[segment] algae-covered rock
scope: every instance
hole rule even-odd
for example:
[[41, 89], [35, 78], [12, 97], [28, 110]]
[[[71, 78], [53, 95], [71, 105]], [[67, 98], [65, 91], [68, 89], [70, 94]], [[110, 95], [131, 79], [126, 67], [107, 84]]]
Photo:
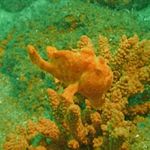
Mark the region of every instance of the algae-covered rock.
[[99, 3], [103, 5], [109, 6], [110, 8], [125, 9], [137, 9], [137, 10], [147, 7], [149, 4], [149, 0], [90, 0], [90, 2], [95, 2]]
[[0, 8], [4, 9], [5, 11], [12, 12], [18, 12], [22, 10], [26, 7], [28, 7], [31, 3], [35, 1], [36, 0], [0, 0]]

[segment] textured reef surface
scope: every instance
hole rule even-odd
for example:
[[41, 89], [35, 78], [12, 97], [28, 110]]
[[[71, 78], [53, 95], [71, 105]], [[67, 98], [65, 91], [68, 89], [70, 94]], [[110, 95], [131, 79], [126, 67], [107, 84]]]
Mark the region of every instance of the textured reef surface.
[[[118, 0], [47, 0], [11, 0], [0, 0], [0, 104], [0, 149], [9, 150], [113, 150], [150, 150], [150, 144], [150, 74], [150, 7], [147, 0], [126, 0], [122, 1]], [[44, 50], [47, 49], [47, 54]]]

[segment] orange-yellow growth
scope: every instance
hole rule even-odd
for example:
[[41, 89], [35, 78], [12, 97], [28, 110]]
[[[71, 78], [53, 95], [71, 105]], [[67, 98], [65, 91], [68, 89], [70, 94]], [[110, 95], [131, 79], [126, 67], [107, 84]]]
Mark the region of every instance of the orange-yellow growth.
[[102, 105], [103, 101], [102, 97], [105, 93], [110, 87], [112, 83], [112, 72], [111, 70], [104, 59], [104, 58], [100, 57], [96, 57], [96, 56], [93, 49], [94, 49], [89, 38], [86, 36], [82, 36], [79, 42], [79, 50], [74, 51], [66, 50], [62, 50], [58, 51], [55, 47], [52, 47], [48, 46], [47, 49], [48, 56], [51, 60], [48, 62], [41, 58], [34, 47], [31, 45], [28, 46], [28, 51], [31, 59], [33, 63], [40, 67], [42, 69], [50, 73], [66, 85], [67, 87], [64, 91], [63, 95], [68, 101], [73, 102], [73, 97], [76, 92], [78, 92], [82, 95], [89, 99], [91, 103], [94, 107], [98, 107]]

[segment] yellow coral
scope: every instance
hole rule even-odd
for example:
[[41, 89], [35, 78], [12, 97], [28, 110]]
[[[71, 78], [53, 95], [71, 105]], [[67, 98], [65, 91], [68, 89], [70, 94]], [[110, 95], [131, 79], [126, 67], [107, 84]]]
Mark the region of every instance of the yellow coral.
[[93, 146], [94, 150], [96, 150], [100, 149], [101, 146], [103, 142], [103, 138], [101, 137], [96, 137], [98, 138], [94, 138], [93, 141]]
[[75, 149], [79, 149], [79, 144], [77, 140], [73, 139], [74, 140], [70, 140], [68, 143], [68, 146], [69, 148], [74, 150]]
[[41, 119], [37, 125], [37, 128], [36, 128], [39, 133], [41, 133], [47, 137], [55, 141], [59, 139], [60, 133], [59, 129], [55, 123], [47, 119]]
[[[79, 50], [73, 51], [57, 51], [57, 49], [53, 47], [48, 47], [48, 54], [50, 58], [50, 62], [47, 62], [40, 57], [33, 46], [29, 46], [29, 53], [33, 63], [37, 64], [39, 67], [51, 73], [65, 83], [67, 87], [63, 93], [58, 95], [57, 91], [48, 88], [48, 94], [50, 98], [50, 103], [54, 116], [55, 122], [51, 121], [48, 119], [42, 119], [36, 123], [30, 122], [29, 124], [28, 133], [29, 137], [23, 136], [22, 142], [15, 137], [4, 144], [11, 150], [14, 148], [18, 147], [18, 141], [21, 142], [21, 148], [38, 149], [51, 149], [55, 150], [62, 149], [92, 149], [96, 150], [101, 148], [108, 149], [113, 145], [112, 149], [119, 150], [117, 149], [125, 150], [129, 149], [130, 139], [131, 134], [135, 129], [135, 122], [125, 119], [125, 115], [134, 117], [134, 115], [148, 113], [150, 109], [150, 103], [148, 102], [139, 105], [128, 107], [128, 98], [133, 95], [144, 90], [144, 84], [150, 82], [150, 52], [149, 43], [150, 41], [146, 40], [140, 42], [136, 35], [128, 39], [125, 35], [121, 39], [119, 47], [113, 58], [109, 50], [109, 44], [107, 38], [101, 36], [99, 41], [100, 53], [104, 58], [97, 58], [93, 51], [93, 47], [89, 39], [85, 36], [82, 37], [78, 44]], [[111, 84], [112, 77], [112, 73], [107, 65], [106, 61], [111, 65], [114, 78], [112, 85], [109, 90], [105, 95], [104, 99], [105, 103], [98, 110], [92, 107], [91, 102], [95, 107], [101, 105], [102, 96]], [[39, 133], [40, 133], [47, 137], [42, 139], [37, 147], [32, 147], [31, 142], [32, 138]], [[85, 102], [86, 107], [82, 107], [82, 103], [79, 102], [85, 98], [81, 97], [73, 97], [77, 91], [86, 97]], [[45, 142], [46, 138], [51, 138], [52, 142], [49, 144]], [[95, 93], [97, 97], [93, 97]], [[97, 89], [99, 91], [92, 91]]]
[[4, 150], [26, 150], [28, 146], [28, 142], [25, 136], [24, 135], [20, 135], [16, 136], [15, 134], [10, 134], [6, 139], [6, 141], [4, 145]]
[[81, 116], [80, 107], [77, 105], [74, 104], [72, 105], [68, 108], [66, 119], [66, 120], [69, 126], [70, 130], [70, 131], [75, 137], [77, 139], [82, 143], [87, 144], [87, 137], [86, 137], [88, 133], [87, 134], [87, 130], [84, 125], [82, 121]]

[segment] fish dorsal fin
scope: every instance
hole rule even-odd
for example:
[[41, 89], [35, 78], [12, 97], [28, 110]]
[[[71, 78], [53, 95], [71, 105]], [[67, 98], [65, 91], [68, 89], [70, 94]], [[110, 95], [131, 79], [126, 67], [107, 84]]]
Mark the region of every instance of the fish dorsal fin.
[[57, 49], [56, 48], [51, 46], [47, 46], [46, 51], [47, 49], [47, 54], [49, 58], [52, 58], [54, 52], [57, 52]]

